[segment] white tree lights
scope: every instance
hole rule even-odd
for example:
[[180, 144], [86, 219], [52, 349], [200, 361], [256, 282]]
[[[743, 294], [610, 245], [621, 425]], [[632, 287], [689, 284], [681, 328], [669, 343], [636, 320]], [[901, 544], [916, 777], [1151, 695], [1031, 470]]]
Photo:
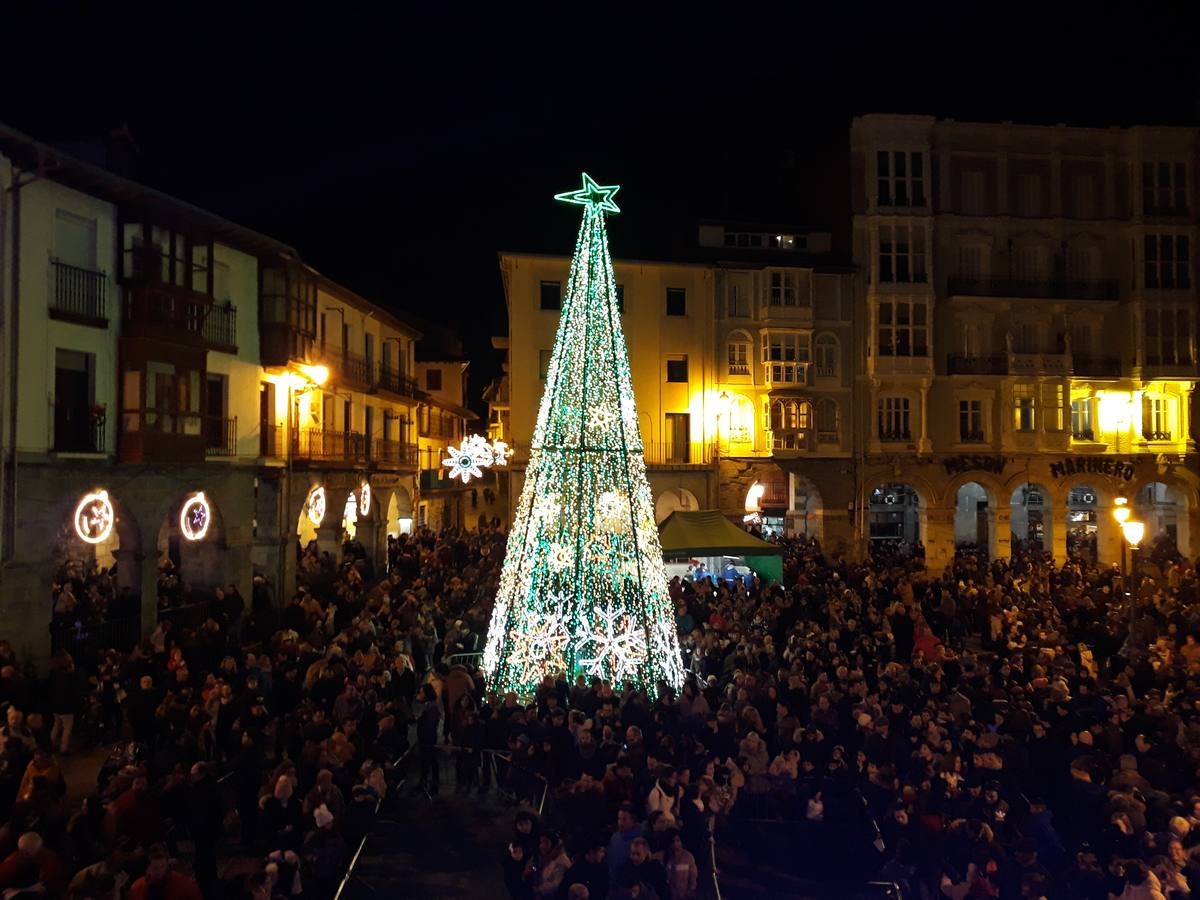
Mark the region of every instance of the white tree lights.
[[473, 434], [465, 437], [458, 448], [451, 446], [446, 447], [447, 458], [443, 459], [443, 465], [451, 469], [448, 476], [451, 480], [459, 477], [465, 485], [472, 477], [481, 478], [483, 474], [482, 469], [494, 466], [503, 466], [507, 463], [509, 452], [507, 444], [502, 441], [491, 442], [479, 435]]
[[[655, 692], [662, 683], [678, 688], [684, 675], [649, 487], [607, 241], [604, 213], [616, 212], [615, 186], [601, 186], [585, 175], [583, 188], [556, 198], [585, 207], [531, 447], [524, 485], [516, 508], [483, 660], [492, 687], [531, 695], [545, 675], [595, 676], [621, 686], [635, 686]], [[478, 477], [481, 468], [470, 438], [460, 450], [450, 449], [451, 477]]]

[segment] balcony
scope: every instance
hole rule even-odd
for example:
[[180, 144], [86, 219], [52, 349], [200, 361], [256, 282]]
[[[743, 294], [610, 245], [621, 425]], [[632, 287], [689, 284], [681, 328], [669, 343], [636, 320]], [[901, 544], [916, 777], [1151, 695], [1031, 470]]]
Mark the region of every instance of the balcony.
[[881, 431], [878, 438], [881, 443], [911, 443], [913, 440], [912, 434], [910, 430], [904, 430], [900, 431]]
[[714, 445], [698, 442], [644, 442], [644, 455], [647, 466], [672, 467], [706, 466], [712, 463]]
[[416, 380], [405, 375], [394, 369], [379, 368], [377, 384], [378, 389], [403, 397], [415, 397], [418, 389]]
[[1191, 380], [1200, 377], [1200, 370], [1195, 363], [1179, 362], [1169, 362], [1159, 359], [1147, 358], [1141, 372], [1142, 380], [1185, 379]]
[[869, 356], [867, 361], [869, 374], [873, 376], [908, 376], [933, 377], [933, 359], [924, 351], [919, 355], [895, 355], [876, 353]]
[[203, 418], [199, 413], [179, 412], [155, 409], [121, 410], [118, 457], [121, 462], [143, 462], [202, 463], [206, 456], [207, 443], [203, 427]]
[[236, 353], [236, 308], [231, 304], [214, 304], [209, 297], [174, 286], [161, 284], [148, 285], [140, 284], [125, 287], [123, 310], [123, 332], [126, 336], [147, 338], [232, 353]]
[[1143, 430], [1142, 435], [1144, 440], [1149, 442], [1156, 441], [1172, 441], [1172, 432], [1168, 431]]
[[797, 361], [780, 362], [776, 361], [765, 361], [763, 365], [763, 383], [770, 388], [807, 386], [810, 382], [809, 375], [810, 363]]
[[964, 444], [980, 444], [986, 442], [986, 436], [984, 432], [980, 431], [968, 431], [959, 433], [959, 443]]
[[264, 458], [282, 459], [284, 455], [283, 438], [283, 426], [269, 421], [260, 421], [259, 455]]
[[1095, 435], [1094, 430], [1089, 429], [1072, 430], [1072, 439], [1076, 441], [1095, 442]]
[[341, 380], [344, 385], [357, 387], [363, 390], [369, 390], [374, 386], [375, 368], [373, 360], [348, 352], [330, 357], [337, 368]]
[[812, 431], [808, 429], [775, 429], [768, 431], [768, 443], [774, 453], [809, 452], [815, 448], [814, 436]]
[[205, 457], [231, 457], [237, 455], [237, 418], [227, 418], [211, 416], [205, 416], [203, 422], [203, 429], [205, 441]]
[[50, 299], [49, 314], [51, 318], [107, 329], [108, 322], [107, 297], [108, 273], [70, 265], [57, 259], [52, 259], [53, 292]]
[[417, 445], [393, 441], [383, 440], [371, 442], [369, 449], [371, 460], [381, 466], [390, 467], [406, 467], [415, 468], [418, 464], [418, 449]]
[[105, 453], [106, 414], [103, 407], [60, 403], [51, 403], [53, 429], [52, 450], [57, 453]]
[[1071, 374], [1071, 355], [1064, 353], [1025, 353], [1013, 352], [1008, 355], [1008, 373], [1012, 375], [1042, 375], [1067, 376]]
[[356, 464], [366, 464], [368, 456], [366, 437], [360, 433], [310, 428], [294, 429], [292, 439], [292, 450], [294, 458], [315, 461], [329, 461]]
[[947, 375], [1006, 375], [1008, 371], [1008, 360], [1003, 356], [974, 356], [954, 354], [947, 356]]
[[750, 366], [747, 364], [740, 364], [730, 363], [728, 366], [728, 374], [731, 376], [746, 376], [750, 375]]
[[1120, 358], [1111, 357], [1097, 357], [1072, 354], [1072, 370], [1074, 375], [1084, 377], [1107, 378], [1115, 378], [1120, 376], [1121, 368]]
[[1117, 279], [1076, 280], [1058, 279], [1035, 280], [1008, 278], [965, 278], [957, 277], [948, 279], [946, 292], [951, 296], [1106, 301], [1110, 302], [1119, 300], [1119, 283]]

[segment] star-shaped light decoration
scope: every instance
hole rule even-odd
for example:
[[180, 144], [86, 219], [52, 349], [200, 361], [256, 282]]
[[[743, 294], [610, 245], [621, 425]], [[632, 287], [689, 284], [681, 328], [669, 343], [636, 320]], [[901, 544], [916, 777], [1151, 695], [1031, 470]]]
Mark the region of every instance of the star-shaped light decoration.
[[611, 213], [617, 213], [621, 211], [612, 199], [620, 189], [620, 185], [599, 185], [586, 173], [582, 173], [583, 187], [578, 190], [556, 194], [554, 199], [564, 202], [588, 207], [589, 211], [594, 210]]
[[446, 450], [448, 456], [443, 461], [443, 465], [451, 468], [448, 477], [452, 480], [459, 477], [465, 485], [472, 477], [481, 478], [482, 474], [481, 466], [487, 466], [489, 462], [479, 446], [474, 444], [468, 440], [463, 442], [459, 449], [449, 445]]
[[505, 441], [499, 440], [492, 441], [491, 447], [494, 459], [494, 464], [498, 466], [502, 466], [506, 465], [510, 454], [510, 449]]
[[553, 612], [541, 614], [531, 611], [523, 617], [522, 628], [513, 632], [514, 650], [508, 663], [522, 672], [522, 680], [540, 680], [541, 675], [549, 671], [557, 671], [565, 668], [565, 651], [568, 639], [564, 622], [561, 613]]
[[618, 684], [635, 674], [647, 657], [647, 645], [645, 635], [625, 609], [618, 605], [604, 609], [598, 608], [592, 611], [590, 624], [591, 632], [579, 638], [577, 649], [582, 653], [584, 647], [590, 645], [590, 656], [580, 656], [579, 663], [590, 675], [608, 679]]
[[589, 409], [587, 417], [589, 428], [595, 432], [603, 433], [608, 432], [617, 421], [617, 413], [612, 403], [599, 403]]

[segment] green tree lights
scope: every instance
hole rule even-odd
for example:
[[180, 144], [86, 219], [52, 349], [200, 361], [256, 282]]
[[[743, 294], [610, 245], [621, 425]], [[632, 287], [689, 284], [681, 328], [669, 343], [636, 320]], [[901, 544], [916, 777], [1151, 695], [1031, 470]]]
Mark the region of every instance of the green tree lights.
[[613, 200], [619, 186], [601, 186], [584, 173], [582, 189], [557, 195], [556, 199], [584, 207], [558, 329], [534, 432], [524, 485], [516, 510], [484, 655], [484, 668], [493, 687], [531, 695], [546, 674], [597, 676], [617, 686], [636, 686], [655, 693], [662, 682], [678, 689], [684, 675], [648, 481], [607, 240], [605, 214], [619, 211]]

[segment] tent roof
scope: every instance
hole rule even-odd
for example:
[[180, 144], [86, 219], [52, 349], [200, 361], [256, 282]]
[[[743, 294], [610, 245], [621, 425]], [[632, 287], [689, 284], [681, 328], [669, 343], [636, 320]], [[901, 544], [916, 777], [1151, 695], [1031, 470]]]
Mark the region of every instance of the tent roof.
[[665, 555], [672, 556], [686, 555], [697, 556], [730, 555], [738, 556], [753, 555], [779, 555], [782, 551], [777, 545], [758, 539], [737, 526], [721, 513], [715, 510], [687, 511], [678, 510], [670, 514], [659, 527], [661, 545]]

